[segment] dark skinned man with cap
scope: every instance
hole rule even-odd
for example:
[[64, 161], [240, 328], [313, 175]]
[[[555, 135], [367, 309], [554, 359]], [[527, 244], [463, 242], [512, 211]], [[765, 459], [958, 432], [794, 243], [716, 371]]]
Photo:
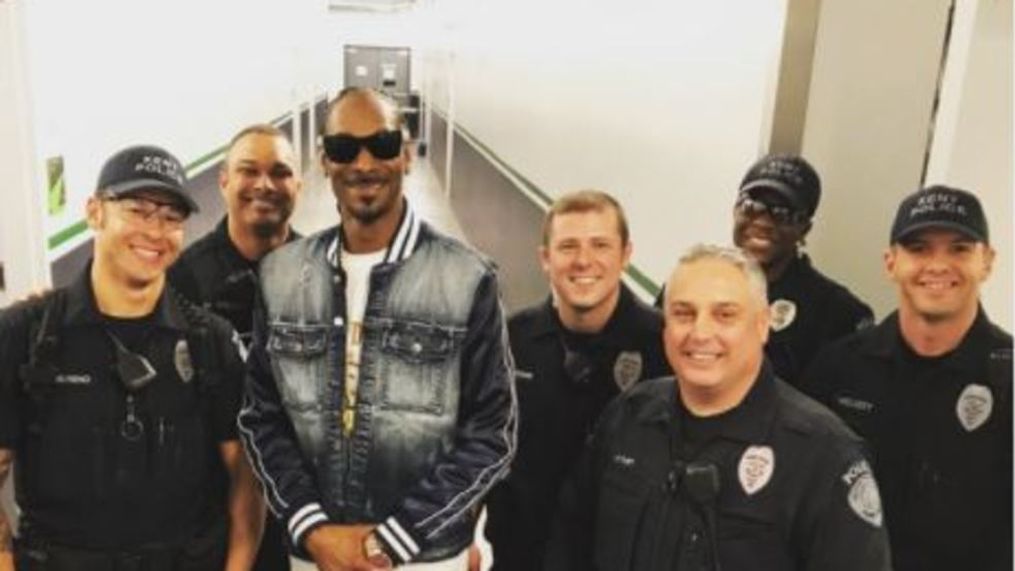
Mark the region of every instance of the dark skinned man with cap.
[[820, 354], [806, 374], [804, 388], [829, 405], [870, 444], [885, 503], [885, 516], [892, 542], [894, 567], [897, 571], [1012, 570], [1012, 335], [991, 323], [979, 302], [980, 285], [990, 276], [995, 253], [989, 244], [988, 225], [978, 198], [967, 191], [937, 185], [907, 196], [899, 205], [884, 258], [886, 272], [898, 290], [899, 308], [877, 326], [836, 342]]
[[240, 446], [235, 427], [243, 375], [236, 334], [228, 323], [190, 304], [166, 285], [165, 270], [179, 256], [184, 220], [197, 206], [187, 193], [183, 168], [177, 159], [159, 147], [135, 145], [111, 156], [101, 171], [96, 192], [87, 202], [87, 221], [94, 234], [94, 256], [73, 284], [4, 310], [0, 322], [0, 484], [16, 463], [15, 495], [22, 514], [12, 557], [10, 528], [5, 517], [0, 525], [0, 569], [36, 570], [55, 571], [212, 571], [249, 569], [256, 550], [263, 509], [258, 487]]
[[[803, 158], [795, 155], [768, 155], [753, 164], [742, 180], [734, 207], [733, 242], [759, 261], [768, 281], [768, 294], [772, 313], [771, 330], [766, 350], [776, 375], [796, 386], [802, 371], [823, 346], [836, 339], [873, 324], [873, 314], [870, 308], [843, 286], [818, 271], [801, 248], [813, 225], [813, 219], [821, 196], [821, 181], [815, 169]], [[662, 292], [655, 302], [660, 307], [665, 296]]]
[[[254, 124], [239, 131], [229, 143], [218, 177], [219, 187], [226, 206], [226, 215], [213, 230], [187, 248], [168, 272], [170, 283], [185, 297], [230, 321], [246, 347], [251, 341], [258, 261], [270, 251], [299, 237], [288, 224], [303, 185], [293, 147], [285, 133], [270, 124]], [[254, 571], [284, 571], [290, 567], [283, 528], [274, 516], [268, 515]]]
[[820, 200], [821, 188], [820, 178], [811, 165], [801, 157], [789, 155], [772, 155], [763, 158], [752, 166], [743, 179], [734, 208], [733, 242], [759, 261], [768, 281], [769, 302], [772, 313], [771, 332], [766, 351], [777, 375], [792, 384], [797, 384], [801, 372], [822, 347], [833, 340], [873, 324], [872, 310], [848, 290], [814, 268], [809, 257], [800, 250], [813, 225], [812, 220]]

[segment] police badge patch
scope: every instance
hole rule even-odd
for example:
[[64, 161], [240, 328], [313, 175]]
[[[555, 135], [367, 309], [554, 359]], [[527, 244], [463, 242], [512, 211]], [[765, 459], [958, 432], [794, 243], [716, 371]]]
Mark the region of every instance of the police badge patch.
[[175, 347], [174, 354], [174, 365], [180, 377], [185, 383], [189, 383], [194, 378], [194, 370], [189, 347], [185, 339], [179, 339]]
[[751, 495], [762, 489], [770, 480], [774, 471], [774, 452], [770, 446], [750, 446], [744, 452], [738, 464], [738, 478], [746, 494]]
[[641, 377], [643, 366], [643, 359], [640, 352], [632, 351], [618, 353], [613, 369], [614, 380], [622, 393], [633, 385]]
[[990, 417], [993, 405], [993, 398], [991, 390], [986, 385], [970, 384], [965, 387], [959, 396], [956, 406], [956, 413], [963, 428], [968, 432], [975, 430], [984, 424]]
[[790, 300], [782, 299], [778, 299], [771, 303], [770, 308], [771, 319], [770, 326], [773, 331], [777, 332], [787, 328], [794, 322], [796, 316], [797, 308], [796, 304]]
[[882, 527], [883, 515], [879, 491], [870, 467], [866, 460], [860, 460], [852, 465], [841, 478], [848, 487], [847, 500], [852, 511], [862, 519], [876, 527]]

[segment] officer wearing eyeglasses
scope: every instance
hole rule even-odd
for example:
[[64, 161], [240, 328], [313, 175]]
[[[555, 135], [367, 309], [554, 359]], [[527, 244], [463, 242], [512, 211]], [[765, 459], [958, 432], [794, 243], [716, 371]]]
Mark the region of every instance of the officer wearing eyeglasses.
[[754, 260], [736, 248], [697, 245], [682, 256], [666, 287], [664, 339], [666, 355], [675, 375], [641, 383], [617, 398], [604, 412], [578, 471], [562, 493], [560, 514], [548, 550], [547, 571], [884, 571], [890, 569], [889, 551], [877, 483], [859, 438], [828, 410], [776, 377], [764, 356], [763, 346], [770, 332], [765, 277]]
[[[191, 301], [227, 319], [237, 331], [245, 346], [250, 346], [258, 263], [268, 252], [299, 237], [288, 223], [303, 186], [293, 147], [285, 133], [270, 124], [255, 124], [240, 130], [229, 143], [218, 176], [219, 187], [226, 206], [226, 214], [213, 230], [189, 246], [167, 273], [173, 287]], [[284, 543], [284, 531], [276, 518], [268, 516], [254, 571], [284, 571], [289, 568], [289, 558]]]
[[800, 250], [812, 227], [821, 192], [820, 178], [811, 165], [802, 157], [789, 155], [770, 155], [756, 162], [743, 178], [734, 208], [733, 242], [759, 261], [767, 278], [770, 307], [772, 312], [771, 331], [766, 351], [778, 375], [789, 383], [798, 384], [801, 373], [821, 348], [836, 339], [873, 324], [873, 311], [846, 288], [815, 269], [809, 257]]
[[512, 352], [516, 360], [516, 381], [519, 403], [518, 451], [508, 479], [492, 492], [487, 507], [486, 535], [493, 549], [493, 569], [497, 571], [537, 571], [542, 568], [544, 549], [562, 481], [574, 465], [584, 443], [607, 402], [640, 381], [668, 374], [661, 341], [662, 320], [658, 312], [640, 301], [620, 280], [632, 252], [626, 218], [620, 204], [605, 192], [586, 190], [563, 195], [552, 204], [545, 218], [539, 257], [553, 294], [544, 302], [516, 313], [508, 322]]
[[229, 324], [187, 302], [166, 285], [165, 270], [178, 257], [185, 218], [198, 207], [185, 189], [184, 169], [175, 157], [155, 146], [134, 146], [114, 154], [101, 169], [96, 192], [87, 202], [87, 221], [94, 234], [94, 257], [73, 284], [8, 308], [0, 316], [0, 485], [16, 464], [15, 494], [21, 513], [18, 538], [12, 542], [8, 517], [0, 517], [0, 570], [47, 571], [198, 570], [249, 569], [256, 550], [263, 507], [257, 484], [242, 452], [235, 429], [243, 372], [235, 334]]

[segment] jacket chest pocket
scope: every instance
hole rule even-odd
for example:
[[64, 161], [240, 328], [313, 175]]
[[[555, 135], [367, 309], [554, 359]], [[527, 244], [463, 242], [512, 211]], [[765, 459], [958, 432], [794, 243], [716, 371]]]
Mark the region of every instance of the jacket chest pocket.
[[329, 326], [297, 324], [281, 322], [274, 322], [270, 325], [267, 348], [274, 366], [281, 375], [275, 375], [283, 402], [291, 411], [320, 410], [322, 406], [323, 392], [322, 387], [326, 385], [328, 377], [326, 354], [329, 340]]
[[633, 570], [635, 551], [639, 539], [646, 531], [645, 526], [652, 488], [648, 482], [631, 470], [611, 468], [604, 472], [598, 493], [598, 510], [595, 526], [596, 545], [591, 548], [594, 549], [596, 569], [607, 571], [620, 571]]
[[381, 357], [378, 366], [378, 377], [380, 401], [383, 408], [441, 415], [444, 411], [447, 399], [452, 396], [448, 391], [458, 391], [457, 357], [464, 333], [463, 328], [418, 322], [398, 321], [386, 323], [382, 328], [380, 341]]
[[[792, 569], [794, 566], [791, 554], [786, 551], [787, 542], [783, 537], [775, 521], [744, 506], [738, 506], [734, 508], [719, 508], [717, 529], [720, 560], [723, 569], [737, 570], [760, 569]], [[769, 506], [766, 510], [776, 508]]]

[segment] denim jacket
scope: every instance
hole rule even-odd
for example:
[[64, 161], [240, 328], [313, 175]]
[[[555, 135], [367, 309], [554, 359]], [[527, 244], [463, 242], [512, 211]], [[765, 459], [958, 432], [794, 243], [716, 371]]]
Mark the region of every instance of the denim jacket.
[[377, 523], [377, 535], [395, 562], [439, 560], [455, 555], [471, 543], [480, 500], [504, 476], [514, 452], [516, 407], [511, 359], [493, 264], [419, 220], [406, 203], [405, 214], [382, 262], [372, 269], [364, 323], [354, 428], [347, 437], [341, 423], [346, 343], [344, 273], [339, 263], [341, 228], [332, 228], [280, 248], [265, 258], [260, 269], [260, 301], [256, 318], [244, 406], [239, 416], [240, 433], [273, 511], [287, 524], [292, 543], [299, 551], [308, 532], [324, 523]]

